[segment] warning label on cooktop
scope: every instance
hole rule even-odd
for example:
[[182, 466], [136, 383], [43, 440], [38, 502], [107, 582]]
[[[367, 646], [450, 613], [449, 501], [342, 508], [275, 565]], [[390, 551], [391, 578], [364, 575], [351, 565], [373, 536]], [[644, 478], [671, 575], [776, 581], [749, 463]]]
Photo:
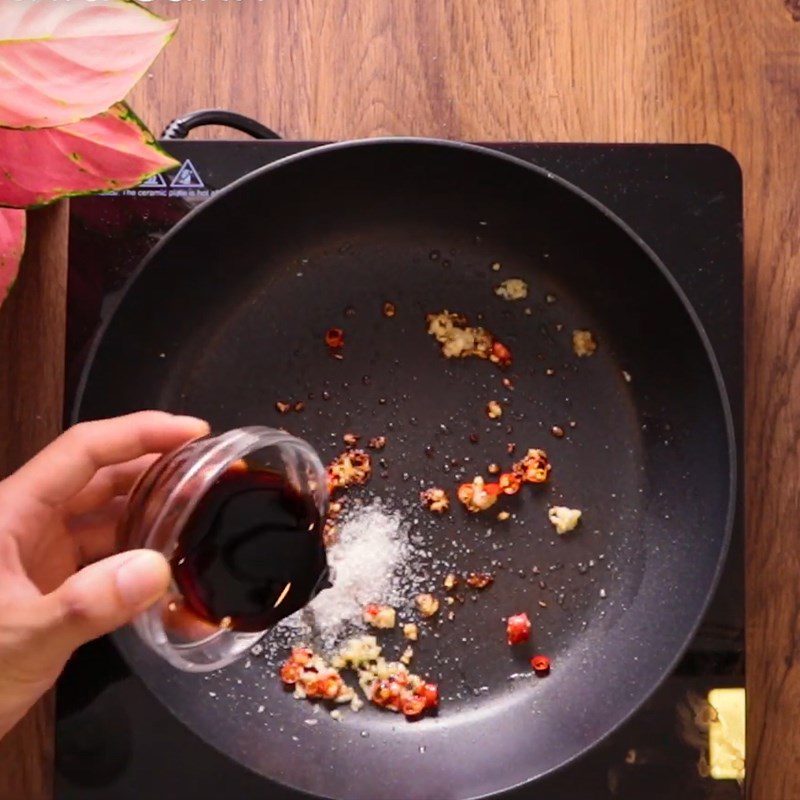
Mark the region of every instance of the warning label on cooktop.
[[204, 184], [192, 162], [190, 159], [186, 159], [172, 179], [170, 183], [170, 188], [183, 188], [187, 189], [198, 188], [205, 188]]
[[190, 159], [185, 159], [175, 173], [160, 173], [150, 177], [136, 187], [119, 191], [101, 193], [106, 196], [165, 197], [176, 197], [205, 198], [211, 195], [215, 190], [207, 188], [203, 179], [197, 168]]

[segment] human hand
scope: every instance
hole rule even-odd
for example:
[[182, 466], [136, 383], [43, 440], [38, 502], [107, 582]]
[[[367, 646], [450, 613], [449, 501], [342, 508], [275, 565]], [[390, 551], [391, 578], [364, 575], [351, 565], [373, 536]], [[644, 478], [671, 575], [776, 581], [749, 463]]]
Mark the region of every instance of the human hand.
[[152, 550], [136, 550], [114, 554], [116, 526], [128, 492], [139, 475], [159, 455], [208, 432], [208, 424], [195, 418], [148, 411], [117, 418], [83, 423], [68, 430], [16, 472], [0, 483], [0, 738], [4, 735], [54, 682], [74, 648], [128, 622], [164, 594], [170, 582], [170, 567], [162, 555]]

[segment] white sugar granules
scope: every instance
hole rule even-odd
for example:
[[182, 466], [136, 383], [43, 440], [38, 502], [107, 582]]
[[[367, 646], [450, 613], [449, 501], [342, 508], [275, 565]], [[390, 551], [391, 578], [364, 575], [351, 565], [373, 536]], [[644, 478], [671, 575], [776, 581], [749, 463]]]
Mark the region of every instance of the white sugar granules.
[[272, 644], [283, 646], [292, 641], [312, 642], [324, 652], [331, 652], [355, 631], [364, 628], [362, 614], [366, 603], [383, 603], [396, 607], [407, 607], [414, 596], [417, 580], [411, 562], [412, 547], [408, 537], [408, 526], [398, 512], [389, 509], [377, 499], [366, 505], [353, 509], [340, 525], [338, 542], [328, 549], [328, 561], [331, 568], [333, 586], [323, 592], [304, 609], [281, 623], [265, 637], [264, 644], [270, 650]]
[[397, 595], [398, 567], [402, 568], [408, 548], [407, 530], [397, 512], [387, 512], [377, 501], [355, 512], [340, 528], [339, 541], [328, 551], [328, 561], [331, 568], [333, 587], [322, 592], [308, 607], [307, 613], [324, 644], [329, 645], [338, 637], [342, 628], [360, 622], [363, 608], [367, 603], [376, 602], [394, 605], [402, 600]]

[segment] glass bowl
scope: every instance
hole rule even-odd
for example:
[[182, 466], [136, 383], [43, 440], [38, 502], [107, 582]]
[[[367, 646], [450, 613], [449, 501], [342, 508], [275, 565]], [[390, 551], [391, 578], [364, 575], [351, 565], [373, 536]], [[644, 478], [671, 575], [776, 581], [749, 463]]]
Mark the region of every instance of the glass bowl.
[[[328, 499], [326, 472], [315, 451], [308, 443], [287, 433], [266, 427], [254, 426], [236, 429], [192, 441], [157, 460], [141, 477], [131, 492], [118, 533], [118, 549], [148, 548], [160, 551], [169, 561], [175, 555], [180, 535], [202, 498], [223, 474], [239, 462], [249, 469], [269, 471], [280, 476], [298, 494], [311, 499], [319, 515], [320, 529], [326, 515]], [[175, 667], [186, 671], [203, 672], [226, 666], [246, 653], [268, 630], [236, 631], [224, 623], [214, 624], [191, 613], [178, 585], [174, 573], [168, 593], [133, 621], [133, 627], [143, 641]], [[327, 584], [327, 568], [320, 530], [309, 535], [318, 535], [321, 554], [318, 579], [308, 601]]]

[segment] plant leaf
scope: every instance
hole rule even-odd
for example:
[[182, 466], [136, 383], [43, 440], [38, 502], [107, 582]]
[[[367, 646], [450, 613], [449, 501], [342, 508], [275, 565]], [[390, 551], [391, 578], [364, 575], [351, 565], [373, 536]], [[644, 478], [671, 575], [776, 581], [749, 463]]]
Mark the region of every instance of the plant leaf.
[[69, 124], [104, 111], [128, 93], [173, 34], [178, 20], [164, 20], [129, 0], [106, 0], [102, 3], [70, 2], [40, 2], [0, 0], [0, 126], [18, 128], [40, 128]]
[[43, 205], [61, 197], [115, 190], [136, 185], [157, 172], [177, 166], [177, 162], [159, 148], [152, 136], [125, 104], [117, 104], [106, 112], [64, 127], [33, 130], [0, 129], [0, 204], [19, 208]]
[[23, 210], [7, 208], [0, 208], [0, 306], [1, 306], [16, 278], [25, 244], [25, 230], [26, 216]]

